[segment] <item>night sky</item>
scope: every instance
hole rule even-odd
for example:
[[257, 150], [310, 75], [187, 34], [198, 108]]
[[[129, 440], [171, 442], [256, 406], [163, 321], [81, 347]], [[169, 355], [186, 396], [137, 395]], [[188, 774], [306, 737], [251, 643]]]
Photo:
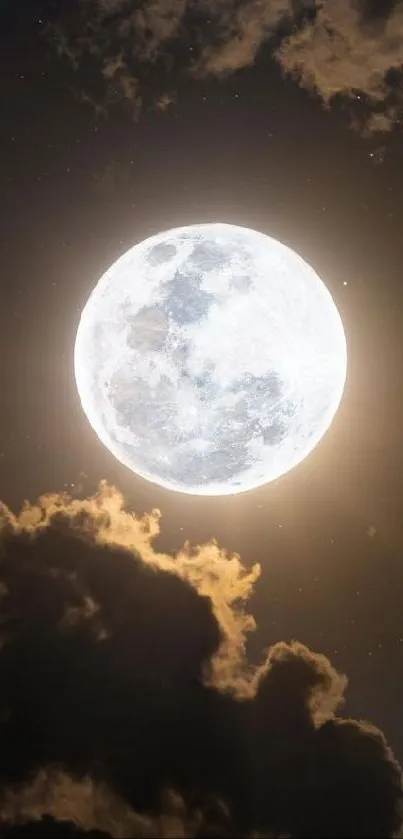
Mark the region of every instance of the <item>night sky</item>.
[[[155, 2], [2, 0], [0, 15], [0, 178], [1, 340], [0, 499], [15, 513], [42, 494], [68, 492], [81, 500], [95, 492], [102, 478], [122, 492], [126, 508], [140, 516], [161, 510], [161, 527], [154, 549], [174, 555], [187, 539], [196, 546], [216, 539], [220, 548], [239, 555], [246, 568], [259, 563], [262, 569], [247, 605], [258, 627], [246, 637], [249, 662], [258, 663], [269, 645], [296, 640], [326, 657], [349, 681], [340, 715], [370, 721], [383, 731], [398, 760], [403, 763], [403, 541], [402, 258], [403, 172], [401, 68], [403, 60], [403, 4], [331, 0], [294, 3], [283, 0], [244, 3], [205, 0], [205, 6], [170, 0]], [[348, 346], [348, 373], [344, 397], [333, 424], [312, 455], [280, 480], [239, 496], [204, 498], [171, 493], [141, 479], [119, 464], [95, 436], [80, 405], [73, 370], [73, 347], [81, 310], [100, 276], [127, 248], [163, 229], [205, 221], [221, 221], [258, 229], [291, 247], [312, 265], [331, 292], [343, 320]], [[327, 34], [320, 16], [327, 13], [332, 23]]]

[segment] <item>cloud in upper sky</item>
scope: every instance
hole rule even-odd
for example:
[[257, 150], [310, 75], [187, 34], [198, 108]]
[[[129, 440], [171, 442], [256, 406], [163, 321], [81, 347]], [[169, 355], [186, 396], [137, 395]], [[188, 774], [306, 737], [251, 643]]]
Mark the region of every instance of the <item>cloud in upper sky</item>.
[[202, 41], [200, 52], [192, 71], [201, 76], [214, 75], [225, 73], [232, 73], [249, 66], [253, 63], [263, 43], [271, 37], [282, 19], [292, 19], [292, 4], [286, 0], [274, 0], [263, 2], [259, 0], [250, 0], [250, 2], [238, 3], [233, 0], [221, 3], [217, 0], [208, 0], [203, 6], [211, 16], [212, 38]]
[[370, 107], [363, 126], [369, 131], [389, 131], [403, 118], [403, 78], [401, 74], [403, 63], [403, 3], [384, 0], [378, 2], [343, 0], [324, 0], [318, 7], [313, 19], [284, 39], [275, 55], [286, 72], [296, 76], [302, 86], [319, 94], [323, 101], [328, 105], [336, 95], [355, 96], [359, 94], [366, 96]]
[[79, 0], [78, 12], [62, 18], [52, 30], [52, 37], [59, 55], [66, 57], [76, 72], [82, 65], [95, 67], [99, 84], [94, 83], [97, 93], [85, 91], [86, 99], [95, 103], [99, 113], [117, 103], [124, 103], [136, 119], [144, 107], [165, 105], [174, 100], [178, 78], [190, 74], [197, 79], [237, 72], [253, 64], [262, 49], [275, 57], [287, 76], [318, 96], [325, 105], [331, 104], [336, 97], [361, 98], [355, 126], [366, 133], [385, 132], [400, 124], [403, 112], [403, 0], [143, 0], [141, 4], [128, 0]]
[[158, 510], [139, 517], [125, 509], [121, 493], [103, 483], [93, 497], [81, 500], [53, 493], [25, 506], [18, 517], [5, 507], [0, 507], [0, 685], [0, 814], [7, 825], [38, 819], [47, 814], [59, 820], [73, 821], [83, 830], [103, 830], [112, 836], [369, 836], [390, 836], [400, 827], [403, 796], [401, 770], [380, 731], [366, 723], [336, 717], [343, 702], [347, 681], [326, 658], [298, 643], [281, 641], [270, 648], [259, 666], [250, 666], [245, 651], [246, 635], [256, 627], [246, 605], [259, 575], [259, 567], [245, 568], [238, 555], [230, 555], [214, 542], [194, 547], [187, 544], [174, 556], [157, 551], [152, 544], [161, 529]]

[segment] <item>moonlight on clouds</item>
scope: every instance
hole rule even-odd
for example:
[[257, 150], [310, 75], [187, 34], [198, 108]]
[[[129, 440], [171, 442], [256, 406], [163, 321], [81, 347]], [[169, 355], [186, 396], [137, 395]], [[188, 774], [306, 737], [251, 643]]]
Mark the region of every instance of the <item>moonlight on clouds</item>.
[[82, 407], [98, 437], [121, 463], [142, 477], [168, 489], [198, 495], [230, 495], [261, 486], [288, 472], [312, 451], [331, 423], [341, 399], [346, 377], [347, 352], [343, 326], [332, 297], [313, 269], [289, 248], [260, 232], [227, 224], [215, 223], [183, 227], [162, 232], [134, 246], [111, 266], [90, 295], [80, 318], [75, 347], [75, 374]]

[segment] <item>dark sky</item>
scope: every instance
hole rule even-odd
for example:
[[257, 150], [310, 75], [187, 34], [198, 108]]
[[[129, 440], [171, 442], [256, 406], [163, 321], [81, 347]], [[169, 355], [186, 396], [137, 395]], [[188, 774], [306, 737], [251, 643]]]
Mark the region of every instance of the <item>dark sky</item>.
[[[373, 79], [362, 73], [359, 80], [341, 83], [343, 56], [337, 55], [334, 90], [340, 95], [325, 108], [332, 80], [324, 72], [316, 93], [305, 80], [284, 76], [295, 59], [292, 45], [283, 63], [272, 55], [292, 31], [288, 21], [257, 21], [246, 58], [228, 61], [235, 4], [228, 2], [219, 29], [213, 5], [210, 23], [182, 15], [171, 42], [164, 43], [158, 24], [149, 23], [154, 54], [151, 59], [141, 40], [129, 61], [127, 43], [138, 35], [117, 25], [122, 7], [99, 26], [94, 12], [92, 33], [99, 52], [91, 54], [80, 42], [91, 14], [91, 3], [2, 0], [0, 15], [0, 200], [0, 337], [1, 343], [0, 498], [17, 513], [23, 501], [47, 492], [92, 493], [102, 478], [121, 489], [128, 507], [140, 515], [159, 507], [162, 515], [158, 549], [176, 552], [187, 538], [197, 545], [214, 537], [222, 548], [239, 553], [246, 566], [259, 562], [262, 572], [249, 605], [258, 625], [249, 642], [251, 660], [257, 661], [268, 644], [295, 639], [324, 655], [349, 678], [344, 714], [370, 720], [384, 731], [398, 758], [403, 761], [403, 632], [402, 505], [403, 501], [402, 284], [403, 156], [397, 55], [403, 18], [400, 4], [361, 4], [359, 17], [343, 35], [349, 43], [349, 61], [358, 39], [362, 49], [361, 68], [371, 57], [392, 86], [376, 98]], [[330, 290], [342, 316], [348, 343], [348, 377], [344, 398], [331, 429], [309, 458], [279, 481], [237, 497], [195, 498], [165, 491], [136, 477], [118, 463], [96, 438], [80, 406], [73, 374], [73, 347], [80, 311], [104, 270], [131, 245], [162, 229], [202, 221], [222, 221], [256, 228], [291, 246], [315, 268]], [[329, 0], [329, 11], [347, 26], [347, 0]], [[119, 54], [126, 62], [120, 76], [107, 77], [108, 62]], [[297, 6], [310, 27], [316, 6], [314, 0]], [[379, 42], [391, 50], [389, 66], [374, 53]], [[124, 99], [127, 78], [135, 79], [136, 93]], [[368, 32], [372, 33], [373, 49], [367, 49]], [[217, 65], [226, 58], [224, 75]], [[191, 70], [194, 54], [199, 70]], [[216, 35], [204, 34], [217, 25]]]

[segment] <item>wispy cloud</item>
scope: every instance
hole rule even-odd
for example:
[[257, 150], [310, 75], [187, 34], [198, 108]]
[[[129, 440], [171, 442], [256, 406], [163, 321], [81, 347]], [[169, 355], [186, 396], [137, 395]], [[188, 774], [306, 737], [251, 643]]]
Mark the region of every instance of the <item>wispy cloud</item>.
[[351, 0], [327, 0], [319, 4], [315, 17], [285, 39], [275, 54], [284, 70], [295, 77], [303, 87], [316, 92], [328, 106], [336, 96], [344, 95], [350, 97], [365, 96], [368, 101], [368, 111], [363, 126], [370, 132], [386, 132], [398, 124], [403, 115], [403, 81], [391, 87], [391, 74], [401, 72], [403, 65], [403, 7], [400, 2], [391, 8], [389, 14], [379, 16], [370, 12], [370, 4], [356, 3]]
[[[403, 61], [403, 6], [401, 0], [384, 0], [382, 5], [366, 0], [321, 0], [236, 0], [146, 0], [140, 5], [130, 0], [104, 0], [94, 3], [89, 0], [79, 0], [79, 12], [52, 32], [59, 55], [65, 57], [77, 72], [84, 58], [90, 59], [104, 81], [104, 94], [108, 106], [118, 102], [129, 104], [136, 118], [142, 108], [172, 98], [171, 70], [176, 67], [176, 74], [191, 75], [197, 79], [234, 73], [253, 64], [261, 48], [273, 54], [287, 75], [308, 90], [313, 91], [327, 107], [338, 96], [366, 98], [366, 116], [355, 124], [368, 132], [386, 132], [401, 122], [403, 105], [403, 88], [401, 76]], [[162, 68], [157, 86], [150, 84], [150, 75], [144, 70], [154, 66]], [[161, 79], [166, 79], [167, 87], [161, 87]]]

